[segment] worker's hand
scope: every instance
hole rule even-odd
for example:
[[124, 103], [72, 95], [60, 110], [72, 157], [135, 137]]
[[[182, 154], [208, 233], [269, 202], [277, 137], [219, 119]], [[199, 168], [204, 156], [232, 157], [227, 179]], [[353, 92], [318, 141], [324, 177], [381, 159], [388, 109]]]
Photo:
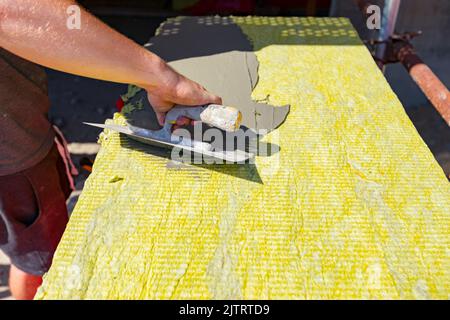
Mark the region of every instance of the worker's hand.
[[[194, 106], [204, 105], [210, 103], [221, 104], [223, 99], [209, 92], [203, 87], [197, 83], [185, 77], [168, 67], [168, 74], [161, 81], [158, 85], [147, 88], [149, 102], [153, 107], [160, 125], [164, 125], [165, 117], [166, 113], [175, 105]], [[187, 120], [183, 118], [184, 119], [179, 119], [180, 125], [184, 125]]]

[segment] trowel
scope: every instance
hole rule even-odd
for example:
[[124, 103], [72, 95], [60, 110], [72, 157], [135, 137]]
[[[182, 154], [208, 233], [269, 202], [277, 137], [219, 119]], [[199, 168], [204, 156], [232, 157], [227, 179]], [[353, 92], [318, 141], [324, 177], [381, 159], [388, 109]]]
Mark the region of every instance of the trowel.
[[103, 124], [84, 122], [85, 124], [101, 128], [108, 129], [121, 133], [133, 139], [146, 144], [171, 149], [176, 147], [195, 154], [199, 154], [206, 158], [220, 159], [222, 164], [225, 160], [228, 163], [242, 163], [250, 159], [254, 158], [254, 153], [244, 151], [239, 149], [229, 150], [217, 150], [211, 143], [192, 139], [188, 137], [175, 135], [176, 131], [172, 133], [172, 127], [178, 118], [183, 116], [210, 126], [229, 132], [234, 132], [239, 129], [242, 119], [242, 115], [240, 111], [233, 107], [214, 104], [205, 105], [196, 107], [180, 106], [176, 106], [169, 111], [166, 116], [164, 126], [158, 130], [151, 130], [131, 125], [128, 121], [126, 126], [111, 124]]

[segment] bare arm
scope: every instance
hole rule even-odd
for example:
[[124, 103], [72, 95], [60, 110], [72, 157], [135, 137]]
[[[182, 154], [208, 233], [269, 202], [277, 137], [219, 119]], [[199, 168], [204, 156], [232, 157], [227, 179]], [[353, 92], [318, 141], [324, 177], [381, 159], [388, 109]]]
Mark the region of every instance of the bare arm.
[[157, 113], [159, 121], [163, 121], [164, 115], [174, 104], [196, 105], [210, 103], [221, 103], [220, 98], [208, 92], [198, 84], [184, 77], [173, 70], [160, 58], [109, 27], [80, 7], [81, 9], [81, 29], [68, 29], [67, 24], [68, 15], [67, 8], [77, 3], [72, 0], [0, 0], [0, 46], [26, 59], [51, 68], [70, 73], [93, 78], [115, 82], [135, 84], [147, 90], [149, 94], [149, 99]]

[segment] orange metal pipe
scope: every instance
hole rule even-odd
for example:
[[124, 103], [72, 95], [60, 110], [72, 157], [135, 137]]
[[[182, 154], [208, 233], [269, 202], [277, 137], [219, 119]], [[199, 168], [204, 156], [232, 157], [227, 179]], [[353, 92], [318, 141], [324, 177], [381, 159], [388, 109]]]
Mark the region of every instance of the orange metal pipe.
[[[394, 56], [402, 63], [409, 73], [412, 78], [426, 96], [448, 125], [450, 126], [450, 94], [447, 88], [427, 65], [422, 60], [415, 52], [413, 47], [410, 43], [406, 42], [394, 50]], [[354, 0], [365, 17], [367, 17], [367, 8], [371, 5], [370, 1], [364, 0]], [[384, 59], [378, 59], [377, 63], [382, 69], [385, 63]]]
[[447, 88], [427, 65], [422, 60], [414, 51], [413, 45], [407, 44], [399, 50], [397, 56], [408, 71], [412, 78], [437, 110], [448, 125], [450, 126], [450, 93]]

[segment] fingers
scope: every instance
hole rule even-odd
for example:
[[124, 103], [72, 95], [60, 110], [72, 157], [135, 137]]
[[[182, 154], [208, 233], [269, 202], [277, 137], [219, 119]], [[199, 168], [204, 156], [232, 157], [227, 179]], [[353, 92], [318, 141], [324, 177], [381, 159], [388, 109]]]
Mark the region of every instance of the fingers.
[[201, 105], [213, 103], [216, 104], [222, 104], [222, 100], [221, 97], [218, 96], [209, 92], [204, 88], [202, 86], [201, 96], [197, 98], [199, 99], [193, 104]]
[[222, 104], [222, 100], [221, 97], [218, 96], [207, 91], [206, 89], [202, 88], [203, 90], [201, 95], [202, 96], [198, 98], [198, 101], [196, 101], [192, 104], [197, 105], [201, 105], [213, 103], [216, 104]]
[[181, 126], [185, 126], [190, 125], [192, 120], [189, 118], [183, 116], [179, 117], [176, 121], [176, 125]]
[[194, 125], [195, 121], [189, 118], [182, 116], [178, 118], [175, 123], [172, 127], [172, 131], [174, 131], [179, 128], [184, 127], [191, 125]]
[[148, 99], [155, 112], [159, 125], [163, 126], [164, 124], [166, 112], [172, 108], [173, 107], [173, 103], [169, 102], [163, 100], [157, 96], [152, 95], [148, 92]]
[[222, 104], [222, 98], [218, 96], [208, 92], [209, 95], [208, 100], [212, 101], [210, 103], [218, 104]]
[[158, 123], [160, 126], [164, 126], [164, 125], [166, 114], [165, 112], [155, 112]]
[[[222, 99], [218, 96], [209, 92], [203, 87], [197, 83], [181, 76], [181, 80], [172, 91], [168, 92], [153, 90], [152, 93], [148, 93], [148, 99], [155, 112], [159, 124], [163, 127], [165, 119], [165, 114], [176, 104], [187, 106], [197, 106], [214, 103], [215, 104], [222, 104]], [[177, 126], [189, 125], [190, 124], [184, 122]], [[179, 120], [183, 121], [187, 120]]]

